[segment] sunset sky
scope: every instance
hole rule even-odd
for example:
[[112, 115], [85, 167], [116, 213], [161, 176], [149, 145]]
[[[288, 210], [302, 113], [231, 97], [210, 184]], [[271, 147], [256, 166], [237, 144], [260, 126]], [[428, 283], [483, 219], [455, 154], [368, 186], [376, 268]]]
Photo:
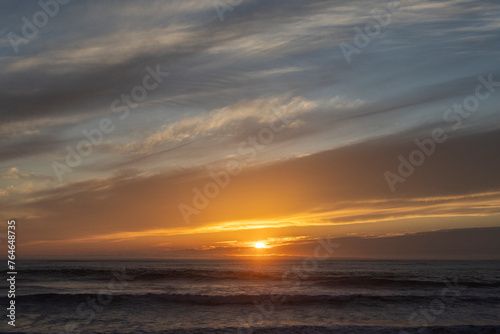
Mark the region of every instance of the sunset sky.
[[[500, 258], [500, 57], [500, 6], [496, 0], [404, 1], [367, 1], [254, 0], [110, 1], [73, 1], [44, 9], [35, 1], [0, 1], [0, 210], [4, 232], [8, 219], [16, 218], [18, 255], [28, 258], [208, 258], [263, 255], [311, 256], [317, 241], [331, 235], [340, 245], [333, 256], [372, 258]], [[264, 243], [266, 248], [254, 248], [256, 241]]]

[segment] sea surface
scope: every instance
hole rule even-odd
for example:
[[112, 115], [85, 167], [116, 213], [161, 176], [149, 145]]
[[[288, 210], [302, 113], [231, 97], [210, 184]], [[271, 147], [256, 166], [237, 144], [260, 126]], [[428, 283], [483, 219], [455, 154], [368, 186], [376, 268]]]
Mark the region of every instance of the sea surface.
[[[16, 328], [8, 326], [5, 314], [0, 325], [0, 332], [31, 333], [400, 333], [500, 333], [500, 261], [399, 261], [315, 260], [311, 258], [298, 260], [247, 259], [240, 260], [68, 261], [26, 261], [19, 263], [16, 285]], [[4, 284], [0, 301], [5, 311], [9, 301]]]

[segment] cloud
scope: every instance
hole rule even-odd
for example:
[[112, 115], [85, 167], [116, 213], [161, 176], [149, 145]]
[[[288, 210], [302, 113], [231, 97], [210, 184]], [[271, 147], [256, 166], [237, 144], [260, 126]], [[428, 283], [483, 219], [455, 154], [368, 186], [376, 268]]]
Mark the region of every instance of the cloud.
[[[479, 16], [478, 12], [491, 12], [492, 3], [453, 2], [451, 15], [440, 3], [408, 2], [393, 19], [385, 34], [365, 52], [359, 55], [356, 67], [345, 67], [337, 44], [353, 37], [353, 27], [371, 20], [370, 8], [384, 9], [386, 2], [375, 3], [364, 9], [351, 4], [340, 3], [290, 1], [286, 6], [274, 1], [264, 2], [248, 1], [237, 7], [237, 20], [228, 19], [221, 25], [212, 4], [191, 2], [176, 5], [154, 1], [146, 9], [126, 0], [109, 15], [110, 3], [94, 4], [76, 3], [64, 8], [55, 19], [54, 28], [64, 26], [65, 30], [42, 38], [50, 47], [39, 48], [41, 41], [33, 41], [20, 56], [3, 58], [3, 88], [0, 98], [4, 111], [1, 115], [3, 135], [10, 135], [19, 124], [24, 124], [20, 130], [40, 143], [46, 141], [41, 135], [52, 129], [54, 137], [64, 140], [72, 125], [51, 127], [52, 122], [64, 124], [63, 118], [81, 122], [107, 114], [112, 101], [141, 81], [146, 66], [160, 65], [171, 72], [171, 78], [142, 105], [140, 112], [150, 118], [149, 109], [154, 108], [163, 115], [157, 128], [134, 118], [124, 129], [145, 127], [145, 131], [155, 133], [148, 141], [161, 140], [163, 130], [168, 136], [168, 124], [186, 125], [187, 118], [200, 119], [216, 110], [226, 110], [243, 100], [259, 100], [292, 93], [294, 97], [316, 102], [340, 95], [351, 101], [372, 100], [371, 110], [357, 106], [358, 112], [349, 113], [352, 120], [370, 116], [372, 122], [385, 123], [396, 115], [402, 122], [407, 121], [408, 107], [425, 106], [468, 92], [470, 88], [467, 84], [475, 79], [477, 69], [463, 66], [471, 61], [466, 57], [454, 56], [442, 67], [441, 56], [428, 58], [428, 65], [419, 62], [431, 42], [448, 47], [450, 38], [463, 36], [465, 29], [471, 38], [478, 36], [495, 22], [491, 15]], [[439, 49], [441, 53], [462, 54], [470, 50], [472, 41], [457, 41], [448, 50]], [[338, 115], [326, 119], [320, 116], [316, 118], [316, 126], [329, 126], [338, 119]], [[415, 48], [404, 41], [418, 39], [420, 52], [407, 54]], [[483, 61], [481, 72], [489, 71], [496, 62]], [[39, 151], [53, 152], [54, 145], [39, 145]], [[388, 96], [384, 88], [393, 90], [396, 85], [404, 90]], [[407, 124], [421, 123], [421, 110]], [[441, 25], [430, 34], [426, 33], [430, 22]], [[456, 14], [467, 19], [467, 24], [457, 24]], [[370, 91], [378, 92], [384, 96], [363, 96]], [[491, 51], [498, 50], [498, 43], [489, 43]], [[455, 72], [462, 76], [462, 80], [449, 76]], [[179, 117], [187, 110], [193, 117]], [[339, 89], [346, 94], [331, 94]], [[27, 146], [33, 141], [26, 141], [21, 144]], [[120, 140], [118, 145], [129, 147]], [[13, 153], [8, 159], [19, 157]], [[55, 145], [64, 148], [63, 142]], [[378, 68], [375, 72], [367, 68]]]
[[[445, 230], [425, 232], [383, 237], [351, 237], [333, 238], [330, 242], [340, 244], [332, 256], [338, 258], [391, 259], [488, 259], [499, 259], [500, 247], [495, 240], [500, 236], [500, 228], [478, 228]], [[311, 243], [298, 247], [291, 245], [282, 247], [273, 251], [284, 254], [295, 254], [303, 256], [311, 256], [318, 243]]]
[[46, 176], [33, 173], [23, 173], [16, 167], [12, 167], [5, 172], [1, 174], [0, 173], [0, 178], [11, 180], [27, 179], [30, 180], [38, 180], [42, 181], [49, 180], [53, 180], [54, 178], [55, 177]]
[[[42, 246], [46, 253], [45, 257], [58, 259], [73, 258], [86, 258], [98, 256], [105, 258], [117, 259], [123, 257], [140, 259], [145, 257], [154, 258], [226, 258], [263, 256], [268, 257], [311, 257], [315, 255], [315, 250], [321, 242], [340, 245], [331, 254], [331, 259], [353, 258], [362, 259], [379, 259], [404, 260], [415, 259], [438, 260], [446, 259], [467, 260], [499, 260], [500, 249], [497, 241], [500, 236], [500, 227], [492, 228], [472, 228], [440, 230], [416, 233], [405, 233], [398, 235], [381, 236], [329, 237], [329, 241], [324, 240], [328, 237], [314, 238], [305, 236], [299, 237], [282, 237], [289, 240], [272, 248], [258, 249], [253, 248], [254, 242], [243, 242], [237, 240], [204, 245], [196, 248], [178, 247], [169, 242], [163, 242], [159, 239], [148, 238], [138, 245], [130, 242], [127, 238], [111, 242], [107, 240], [102, 241], [96, 240], [85, 245], [80, 244], [80, 254], [75, 254], [71, 250], [61, 254], [64, 244], [58, 243], [50, 243], [23, 245], [32, 251]], [[31, 252], [30, 258], [40, 257], [36, 252]], [[121, 244], [124, 249], [116, 248], [117, 244]], [[95, 249], [100, 248], [101, 253]]]
[[4, 196], [8, 195], [17, 200], [17, 196], [27, 195], [45, 188], [50, 182], [54, 180], [54, 177], [42, 175], [34, 173], [23, 173], [17, 167], [13, 167], [0, 174], [0, 184], [5, 186], [1, 189], [0, 187], [0, 196]]
[[[298, 97], [292, 98], [289, 94], [270, 98], [263, 98], [249, 101], [247, 100], [238, 101], [236, 104], [219, 109], [214, 110], [207, 114], [188, 118], [183, 118], [168, 125], [164, 125], [162, 130], [149, 136], [140, 143], [139, 153], [150, 153], [156, 146], [160, 146], [165, 143], [169, 144], [195, 140], [202, 138], [206, 140], [219, 137], [224, 137], [228, 138], [235, 137], [240, 141], [247, 135], [269, 125], [273, 121], [279, 120], [279, 114], [287, 118], [294, 119], [299, 117], [303, 114], [310, 113], [317, 107], [314, 101], [309, 101]], [[300, 122], [297, 119], [284, 127], [295, 127], [299, 126]]]
[[[196, 230], [201, 233], [239, 228], [320, 225], [400, 219], [406, 217], [429, 217], [493, 215], [498, 213], [499, 161], [496, 145], [499, 139], [498, 95], [491, 96], [459, 131], [450, 131], [448, 140], [392, 194], [383, 176], [385, 172], [398, 170], [398, 155], [408, 155], [415, 149], [414, 138], [428, 138], [432, 129], [443, 125], [442, 113], [476, 89], [478, 75], [491, 74], [499, 81], [498, 5], [493, 1], [406, 1], [391, 19], [391, 23], [347, 64], [338, 44], [353, 41], [357, 28], [374, 19], [370, 12], [386, 8], [387, 1], [286, 1], [244, 1], [220, 21], [211, 1], [187, 1], [178, 2], [150, 1], [147, 6], [131, 1], [93, 3], [80, 1], [66, 5], [37, 36], [15, 56], [5, 35], [10, 31], [20, 32], [21, 18], [39, 9], [37, 2], [2, 4], [3, 39], [0, 44], [0, 161], [3, 167], [0, 189], [2, 212], [26, 218], [26, 240], [31, 242], [115, 237], [134, 238], [150, 230], [165, 234]], [[80, 130], [93, 128], [104, 117], [111, 117], [110, 103], [143, 82], [146, 66], [157, 66], [171, 75], [136, 108], [71, 175], [72, 182], [59, 185], [49, 173], [52, 160], [64, 161], [66, 147], [85, 139]], [[180, 202], [192, 204], [194, 188], [202, 189], [211, 179], [208, 173], [224, 165], [227, 159], [239, 159], [237, 145], [269, 124], [272, 108], [297, 119], [251, 164], [242, 162], [245, 170], [186, 227], [177, 207]], [[135, 172], [115, 174], [123, 168], [132, 168]]]
[[[216, 231], [285, 226], [310, 226], [397, 220], [402, 218], [479, 216], [500, 214], [500, 178], [493, 177], [500, 166], [500, 159], [493, 159], [500, 133], [496, 131], [471, 138], [455, 137], [438, 148], [439, 152], [429, 158], [395, 193], [391, 192], [384, 178], [384, 171], [397, 169], [397, 156], [403, 152], [412, 152], [415, 143], [400, 143], [397, 136], [293, 159], [246, 168], [240, 175], [232, 177], [228, 188], [221, 188], [218, 196], [209, 201], [209, 205], [191, 218], [191, 223], [187, 226], [179, 210], [179, 203], [193, 206], [194, 188], [203, 191], [205, 185], [213, 181], [210, 172], [218, 173], [222, 170], [188, 169], [154, 175], [127, 173], [111, 178], [103, 178], [63, 185], [56, 188], [31, 192], [21, 200], [10, 202], [8, 212], [20, 217], [37, 216], [26, 220], [25, 240], [59, 240], [134, 232], [136, 236], [155, 230], [164, 235], [198, 232], [210, 233]], [[20, 175], [15, 169], [5, 175]]]

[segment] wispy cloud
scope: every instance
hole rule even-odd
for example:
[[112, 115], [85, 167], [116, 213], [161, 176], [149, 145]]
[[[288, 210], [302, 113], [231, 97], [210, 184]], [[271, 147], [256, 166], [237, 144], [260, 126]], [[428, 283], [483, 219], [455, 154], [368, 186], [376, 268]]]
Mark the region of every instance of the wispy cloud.
[[[355, 29], [374, 19], [372, 11], [387, 8], [387, 1], [267, 1], [245, 0], [221, 23], [211, 1], [188, 0], [180, 2], [148, 1], [146, 5], [126, 0], [118, 6], [113, 2], [74, 1], [65, 6], [37, 36], [14, 54], [7, 35], [10, 30], [20, 34], [21, 18], [39, 9], [36, 1], [1, 3], [0, 82], [0, 204], [4, 213], [26, 218], [26, 240], [42, 242], [102, 238], [121, 240], [155, 231], [174, 235], [220, 233], [224, 230], [332, 225], [422, 217], [459, 217], [498, 214], [500, 185], [498, 147], [500, 120], [498, 112], [499, 94], [492, 94], [458, 131], [449, 131], [449, 140], [410, 178], [392, 195], [382, 175], [398, 166], [397, 155], [413, 151], [415, 138], [426, 138], [435, 127], [449, 128], [442, 114], [476, 89], [478, 75], [490, 75], [500, 82], [498, 24], [500, 8], [495, 1], [459, 0], [449, 2], [406, 0], [387, 26], [348, 65], [338, 45], [354, 41]], [[159, 65], [170, 77], [132, 112], [79, 167], [74, 169], [65, 184], [57, 183], [50, 162], [65, 160], [67, 148], [83, 140], [82, 130], [95, 127], [102, 118], [113, 116], [110, 105], [143, 81], [145, 67]], [[271, 122], [273, 109], [295, 120], [250, 164], [241, 163], [246, 169], [186, 228], [176, 205], [193, 200], [193, 189], [210, 182], [209, 172], [238, 157], [238, 145]]]

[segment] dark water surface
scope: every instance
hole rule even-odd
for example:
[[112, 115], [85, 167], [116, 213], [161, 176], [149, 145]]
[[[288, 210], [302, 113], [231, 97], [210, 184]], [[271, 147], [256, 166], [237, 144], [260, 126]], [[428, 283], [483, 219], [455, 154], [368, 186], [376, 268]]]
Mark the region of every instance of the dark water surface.
[[[16, 328], [8, 326], [5, 315], [0, 327], [0, 331], [33, 333], [311, 333], [500, 333], [500, 261], [386, 261], [330, 260], [321, 261], [283, 260], [157, 260], [150, 261], [26, 261], [18, 264], [16, 300]], [[0, 298], [3, 306], [8, 307], [7, 293], [5, 289]]]

